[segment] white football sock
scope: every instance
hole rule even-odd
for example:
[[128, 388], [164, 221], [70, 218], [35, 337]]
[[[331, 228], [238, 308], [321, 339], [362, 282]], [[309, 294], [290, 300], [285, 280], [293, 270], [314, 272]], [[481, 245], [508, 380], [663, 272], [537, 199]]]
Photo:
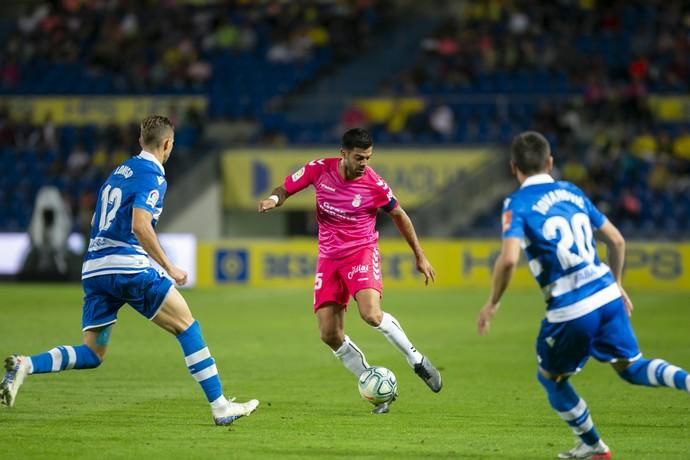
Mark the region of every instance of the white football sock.
[[345, 336], [343, 343], [339, 349], [333, 352], [336, 357], [341, 361], [344, 366], [358, 378], [369, 366], [363, 353], [349, 338], [348, 336]]
[[411, 367], [422, 361], [423, 355], [417, 351], [406, 335], [402, 328], [395, 318], [384, 311], [382, 321], [376, 329], [383, 333], [387, 340], [401, 351], [405, 356]]

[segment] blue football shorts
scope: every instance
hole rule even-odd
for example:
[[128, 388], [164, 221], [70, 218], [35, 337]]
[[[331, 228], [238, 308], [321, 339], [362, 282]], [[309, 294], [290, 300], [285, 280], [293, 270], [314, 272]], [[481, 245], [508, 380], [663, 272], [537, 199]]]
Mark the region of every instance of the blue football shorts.
[[92, 329], [114, 323], [117, 319], [117, 313], [124, 303], [127, 303], [149, 320], [155, 317], [169, 291], [173, 286], [172, 281], [151, 267], [142, 272], [131, 274], [111, 274], [92, 277], [83, 280], [84, 300], [82, 320], [82, 330]]
[[574, 374], [583, 368], [590, 356], [602, 362], [612, 362], [638, 359], [640, 355], [638, 343], [621, 297], [579, 318], [561, 323], [551, 323], [544, 319], [536, 342], [536, 348], [540, 367], [552, 374]]

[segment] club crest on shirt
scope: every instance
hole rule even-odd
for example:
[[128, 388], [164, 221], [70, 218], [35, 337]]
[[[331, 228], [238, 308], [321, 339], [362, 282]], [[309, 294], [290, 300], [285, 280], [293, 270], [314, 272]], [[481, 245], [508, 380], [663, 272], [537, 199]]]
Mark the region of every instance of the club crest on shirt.
[[361, 196], [360, 194], [356, 194], [352, 202], [352, 206], [355, 207], [359, 207], [361, 204]]

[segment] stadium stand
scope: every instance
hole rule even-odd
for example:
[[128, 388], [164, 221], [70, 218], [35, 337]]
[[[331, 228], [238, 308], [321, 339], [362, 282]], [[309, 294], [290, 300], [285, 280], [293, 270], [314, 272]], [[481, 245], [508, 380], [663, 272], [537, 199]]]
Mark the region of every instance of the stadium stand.
[[[32, 4], [14, 21], [0, 23], [0, 33], [4, 43], [0, 57], [0, 96], [73, 95], [125, 96], [138, 95], [205, 95], [208, 101], [206, 112], [166, 113], [176, 120], [176, 153], [168, 169], [168, 177], [185, 168], [185, 153], [195, 147], [199, 153], [207, 150], [200, 147], [205, 119], [267, 119], [266, 106], [313, 78], [321, 71], [363, 50], [373, 30], [385, 17], [380, 2], [359, 2], [355, 5], [341, 2], [250, 2], [236, 1], [169, 4], [94, 1], [41, 3]], [[138, 149], [137, 126], [129, 124], [56, 124], [49, 118], [36, 122], [30, 113], [17, 118], [4, 104], [0, 109], [0, 161], [8, 172], [0, 176], [0, 229], [7, 231], [24, 230], [28, 225], [33, 201], [40, 186], [56, 185], [63, 191], [80, 230], [87, 228], [95, 193], [112, 166]], [[353, 41], [349, 34], [354, 30], [358, 31]]]
[[[264, 2], [234, 1], [166, 4], [92, 1], [47, 3], [35, 2], [12, 21], [0, 21], [0, 94], [4, 98], [34, 95], [201, 96], [207, 101], [202, 110], [171, 109], [177, 120], [176, 154], [168, 171], [172, 178], [188, 165], [185, 152], [206, 152], [204, 127], [215, 120], [245, 120], [258, 128], [246, 140], [261, 145], [334, 143], [343, 127], [366, 126], [373, 132], [378, 145], [410, 146], [507, 144], [515, 133], [532, 128], [545, 132], [557, 148], [557, 166], [562, 177], [580, 184], [629, 234], [680, 237], [690, 228], [688, 191], [690, 175], [689, 87], [690, 59], [687, 20], [690, 8], [681, 2], [554, 2], [535, 9], [527, 2], [474, 1], [437, 3], [439, 7], [412, 22], [395, 16], [395, 5], [382, 1]], [[65, 123], [16, 114], [4, 106], [0, 112], [0, 162], [9, 173], [0, 174], [0, 230], [26, 229], [33, 199], [40, 185], [59, 185], [79, 223], [92, 205], [94, 189], [110, 166], [137, 149], [136, 127], [125, 123]], [[495, 227], [498, 203], [472, 223], [473, 232]]]

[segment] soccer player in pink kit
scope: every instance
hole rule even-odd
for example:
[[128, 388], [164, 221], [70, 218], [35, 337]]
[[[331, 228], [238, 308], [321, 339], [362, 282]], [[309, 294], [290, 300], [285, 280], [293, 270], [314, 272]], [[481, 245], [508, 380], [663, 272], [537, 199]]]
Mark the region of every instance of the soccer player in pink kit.
[[[314, 288], [314, 308], [318, 321], [322, 341], [329, 346], [344, 366], [358, 378], [369, 366], [363, 353], [344, 332], [344, 314], [351, 295], [356, 300], [362, 319], [383, 333], [390, 343], [402, 352], [417, 375], [436, 393], [442, 389], [441, 373], [413, 346], [397, 320], [391, 314], [382, 311], [380, 302], [383, 286], [378, 245], [378, 233], [375, 229], [377, 211], [381, 209], [389, 214], [415, 255], [417, 268], [425, 277], [425, 284], [435, 280], [435, 272], [422, 249], [411, 221], [396, 199], [388, 185], [368, 165], [372, 155], [373, 143], [368, 132], [358, 127], [345, 132], [342, 139], [341, 158], [328, 158], [312, 161], [284, 180], [284, 184], [274, 189], [270, 197], [259, 202], [259, 212], [265, 212], [283, 204], [288, 197], [312, 185], [316, 191], [317, 218], [319, 226], [319, 249]], [[385, 413], [389, 411], [389, 403], [382, 403], [374, 408], [373, 413]]]

